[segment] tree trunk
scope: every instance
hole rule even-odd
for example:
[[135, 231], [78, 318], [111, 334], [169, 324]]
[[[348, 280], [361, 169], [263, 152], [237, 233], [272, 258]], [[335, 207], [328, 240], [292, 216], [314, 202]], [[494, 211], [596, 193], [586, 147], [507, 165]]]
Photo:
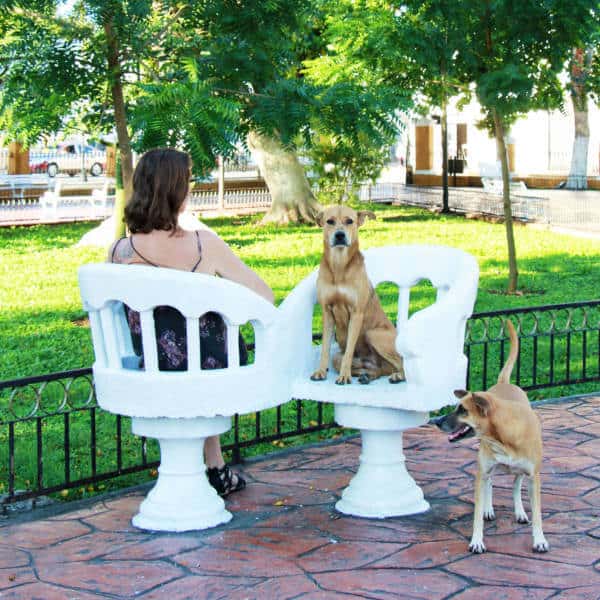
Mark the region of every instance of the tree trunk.
[[441, 124], [442, 142], [442, 180], [443, 194], [442, 213], [449, 213], [449, 202], [448, 179], [448, 134], [447, 111], [447, 102], [444, 94], [442, 106]]
[[587, 172], [589, 137], [588, 103], [586, 81], [592, 58], [591, 48], [584, 52], [582, 49], [575, 49], [571, 67], [571, 98], [574, 114], [575, 135], [573, 145], [571, 165], [566, 187], [568, 189], [587, 189]]
[[270, 209], [262, 220], [262, 224], [271, 223], [283, 224], [301, 222], [314, 223], [320, 208], [313, 194], [303, 168], [299, 162], [296, 154], [286, 149], [278, 138], [267, 136], [251, 131], [248, 136], [247, 140], [249, 148], [264, 178], [272, 198], [272, 204]]
[[[130, 198], [132, 190], [133, 168], [133, 161], [127, 122], [127, 118], [123, 90], [123, 75], [120, 60], [119, 42], [113, 28], [112, 15], [107, 18], [104, 24], [104, 29], [106, 37], [107, 49], [108, 73], [113, 104], [115, 123], [119, 148], [124, 195], [125, 199]], [[115, 218], [117, 239], [125, 234], [124, 211], [125, 202], [119, 202], [115, 208], [114, 216]], [[118, 209], [121, 214], [116, 214]]]
[[503, 200], [505, 227], [507, 241], [508, 251], [509, 273], [508, 292], [513, 293], [517, 291], [518, 277], [518, 273], [513, 223], [511, 202], [510, 197], [510, 183], [508, 159], [505, 139], [504, 124], [501, 118], [495, 109], [493, 109], [494, 130], [495, 134], [498, 154], [501, 162], [502, 177], [503, 183]]

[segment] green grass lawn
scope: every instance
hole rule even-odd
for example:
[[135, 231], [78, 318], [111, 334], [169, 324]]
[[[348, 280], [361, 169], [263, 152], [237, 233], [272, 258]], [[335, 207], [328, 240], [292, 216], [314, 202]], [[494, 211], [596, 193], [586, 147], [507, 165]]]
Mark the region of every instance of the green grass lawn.
[[[104, 261], [105, 250], [74, 247], [82, 235], [94, 227], [94, 222], [51, 226], [0, 228], [0, 380], [91, 366], [93, 359], [89, 330], [85, 324], [77, 283], [77, 268], [84, 263]], [[481, 270], [479, 291], [475, 310], [480, 311], [597, 299], [600, 279], [600, 240], [584, 239], [536, 228], [517, 225], [515, 229], [520, 274], [519, 285], [525, 292], [521, 297], [492, 293], [505, 290], [507, 273], [504, 225], [466, 219], [458, 216], [439, 216], [417, 208], [372, 206], [379, 219], [367, 222], [361, 231], [361, 248], [408, 243], [442, 244], [461, 248], [476, 256]], [[235, 251], [270, 284], [279, 303], [302, 278], [319, 265], [322, 248], [321, 230], [309, 226], [257, 227], [258, 216], [243, 217], [210, 219], [205, 222], [228, 242]], [[412, 310], [431, 302], [432, 296], [425, 285], [414, 292]], [[393, 313], [391, 303], [384, 300], [387, 309]]]
[[[0, 229], [0, 381], [91, 366], [93, 359], [91, 340], [77, 286], [77, 269], [81, 264], [105, 260], [105, 250], [74, 247], [78, 240], [96, 223]], [[361, 247], [417, 243], [441, 244], [462, 248], [477, 257], [481, 272], [476, 312], [598, 299], [600, 277], [600, 240], [583, 239], [519, 225], [515, 228], [522, 295], [504, 295], [507, 274], [504, 226], [455, 216], [439, 216], [417, 208], [374, 206], [378, 219], [367, 223], [361, 230]], [[229, 243], [235, 251], [273, 287], [278, 305], [301, 279], [319, 265], [322, 249], [321, 230], [309, 226], [258, 227], [260, 216], [209, 219], [205, 222]], [[44, 486], [61, 485], [65, 473], [64, 414], [43, 419]], [[36, 479], [36, 424], [35, 420], [15, 425], [16, 489], [31, 489]], [[70, 479], [90, 476], [89, 411], [70, 416]], [[98, 410], [96, 459], [99, 472], [115, 470], [115, 416]], [[123, 465], [138, 463], [140, 441], [131, 434], [128, 420], [123, 421]], [[139, 482], [152, 476], [146, 472], [97, 486], [68, 491], [68, 497], [79, 497], [107, 488]], [[42, 410], [48, 413], [56, 411], [63, 393], [60, 382], [48, 384], [42, 394]], [[411, 293], [411, 311], [422, 307], [433, 301], [433, 288], [424, 282]], [[6, 486], [8, 456], [6, 427], [0, 429], [0, 494]], [[26, 387], [14, 404], [24, 417], [35, 404], [35, 391]], [[240, 439], [253, 439], [256, 427], [253, 414], [240, 417]], [[393, 317], [395, 312], [393, 285], [379, 288], [385, 310]], [[282, 407], [283, 430], [295, 429], [295, 402]], [[260, 428], [262, 434], [274, 433], [276, 409], [262, 413]], [[312, 425], [317, 418], [317, 404], [308, 402], [302, 415], [303, 426]], [[0, 394], [0, 422], [7, 418], [5, 411], [8, 400], [7, 391]], [[334, 430], [303, 437], [294, 444], [337, 434]], [[90, 390], [80, 381], [81, 391], [73, 394], [81, 406]], [[159, 457], [155, 441], [149, 439], [148, 456], [151, 461]], [[325, 423], [332, 419], [331, 406], [323, 406]], [[249, 454], [264, 453], [269, 445], [254, 446]], [[523, 343], [522, 355], [531, 356], [531, 350]], [[224, 437], [224, 443], [232, 441], [231, 432]], [[315, 332], [319, 327], [318, 310], [315, 319]], [[530, 397], [543, 397], [543, 391]]]

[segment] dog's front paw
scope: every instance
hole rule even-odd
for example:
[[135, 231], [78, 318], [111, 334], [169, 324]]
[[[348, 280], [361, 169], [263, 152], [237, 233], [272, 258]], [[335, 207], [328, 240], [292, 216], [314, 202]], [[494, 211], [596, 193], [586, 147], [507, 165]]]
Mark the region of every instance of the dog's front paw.
[[495, 520], [495, 514], [493, 508], [485, 510], [484, 511], [483, 516], [484, 520], [489, 521], [491, 521]]
[[327, 377], [327, 369], [319, 369], [313, 373], [310, 378], [310, 379], [314, 381], [318, 381], [325, 380]]
[[526, 514], [527, 513], [522, 512], [520, 513], [516, 513], [515, 516], [516, 521], [520, 524], [529, 524], [529, 520]]
[[469, 545], [469, 551], [473, 553], [478, 554], [484, 553], [486, 552], [486, 548], [482, 540], [474, 540], [472, 539]]
[[388, 380], [390, 383], [395, 384], [403, 382], [407, 381], [406, 380], [404, 373], [399, 372], [395, 372], [390, 375], [390, 376]]
[[548, 552], [549, 548], [549, 544], [548, 543], [544, 537], [542, 537], [542, 538], [538, 540], [534, 539], [533, 548], [532, 546], [533, 552], [539, 553], [543, 553]]
[[351, 374], [340, 374], [336, 380], [336, 384], [339, 385], [351, 384], [352, 383], [352, 379]]

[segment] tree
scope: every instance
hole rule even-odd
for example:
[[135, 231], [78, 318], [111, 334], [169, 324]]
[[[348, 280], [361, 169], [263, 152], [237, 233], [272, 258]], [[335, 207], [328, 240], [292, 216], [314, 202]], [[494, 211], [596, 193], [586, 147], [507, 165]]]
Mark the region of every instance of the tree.
[[589, 134], [588, 99], [590, 95], [589, 81], [594, 59], [594, 46], [589, 46], [585, 48], [575, 48], [569, 65], [570, 81], [568, 86], [574, 115], [574, 137], [570, 170], [566, 185], [566, 189], [587, 189], [587, 177]]
[[[180, 8], [176, 2], [152, 0], [78, 0], [68, 12], [61, 12], [62, 0], [4, 0], [4, 9], [0, 15], [0, 126], [8, 131], [11, 136], [30, 144], [47, 134], [63, 130], [72, 118], [82, 119], [92, 129], [101, 132], [116, 130], [124, 193], [128, 198], [131, 187], [133, 170], [132, 138], [143, 138], [143, 134], [132, 130], [133, 115], [140, 107], [140, 84], [169, 78], [173, 70], [181, 67], [183, 61], [180, 37], [190, 46], [193, 40], [180, 27]], [[119, 232], [124, 230], [122, 214], [118, 214]]]
[[328, 35], [333, 36], [337, 54], [336, 60], [326, 57], [332, 76], [363, 79], [367, 85], [384, 83], [399, 91], [418, 92], [443, 108], [449, 97], [462, 93], [467, 97], [476, 94], [484, 115], [481, 125], [495, 138], [502, 167], [504, 216], [508, 250], [509, 277], [508, 292], [517, 291], [518, 274], [512, 215], [505, 133], [516, 119], [530, 111], [562, 106], [564, 88], [559, 80], [570, 50], [582, 40], [588, 40], [598, 21], [597, 0], [556, 0], [545, 2], [534, 0], [464, 0], [450, 4], [445, 0], [407, 1], [395, 3], [374, 0], [352, 1], [337, 0], [339, 18], [329, 20]]
[[392, 5], [384, 0], [356, 2], [355, 1], [329, 2], [330, 15], [323, 35], [327, 40], [329, 53], [310, 64], [310, 69], [318, 74], [320, 80], [353, 81], [379, 93], [383, 90], [396, 101], [393, 110], [405, 111], [414, 106], [416, 113], [427, 114], [438, 107], [441, 111], [443, 172], [443, 211], [448, 213], [448, 173], [447, 106], [450, 99], [462, 93], [465, 86], [457, 82], [456, 66], [453, 55], [465, 41], [462, 25], [448, 16], [455, 6], [446, 0], [436, 2], [411, 0]]
[[472, 0], [460, 3], [460, 10], [453, 14], [453, 18], [459, 17], [465, 28], [467, 43], [456, 57], [464, 84], [473, 85], [484, 115], [482, 124], [495, 138], [502, 170], [504, 215], [508, 252], [509, 275], [508, 293], [516, 293], [518, 285], [518, 273], [510, 194], [509, 172], [505, 136], [510, 125], [520, 116], [532, 110], [560, 107], [563, 101], [564, 88], [559, 77], [563, 70], [571, 48], [578, 45], [581, 40], [588, 39], [595, 26], [597, 3], [593, 0], [556, 0], [552, 2], [541, 2], [534, 0], [523, 0], [516, 5], [513, 0], [484, 1]]
[[[309, 2], [286, 0], [267, 2], [256, 0], [208, 0], [204, 2], [181, 4], [179, 13], [185, 35], [180, 37], [179, 48], [185, 57], [185, 68], [173, 69], [170, 80], [143, 87], [143, 99], [145, 106], [138, 115], [145, 124], [144, 140], [152, 139], [156, 143], [180, 140], [191, 153], [195, 164], [206, 155], [214, 162], [213, 151], [228, 157], [235, 149], [236, 144], [246, 144], [256, 156], [273, 199], [272, 207], [265, 219], [282, 223], [299, 220], [312, 222], [319, 209], [296, 153], [296, 147], [306, 129], [313, 95], [298, 74], [301, 53], [305, 51], [310, 28], [300, 16], [306, 13]], [[217, 128], [210, 131], [211, 139], [203, 138], [197, 126], [211, 111], [224, 116]], [[195, 37], [188, 34], [192, 31], [198, 32]], [[193, 120], [182, 118], [182, 113]]]
[[[248, 146], [257, 160], [274, 201], [263, 221], [281, 223], [298, 221], [313, 222], [320, 208], [309, 185], [303, 164], [298, 160], [298, 151], [309, 155], [314, 141], [327, 136], [339, 145], [363, 147], [366, 139], [379, 144], [396, 126], [396, 118], [389, 106], [382, 106], [389, 98], [357, 83], [320, 81], [307, 75], [304, 63], [325, 50], [325, 42], [321, 35], [323, 15], [316, 0], [265, 2], [255, 0], [215, 1], [191, 3], [180, 13], [190, 27], [203, 23], [202, 44], [196, 48], [186, 45], [194, 66], [176, 75], [176, 80], [162, 83], [164, 95], [156, 87], [150, 92], [168, 101], [146, 117], [157, 137], [166, 138], [168, 130], [177, 138], [190, 133], [188, 124], [182, 121], [176, 125], [180, 101], [168, 103], [169, 90], [189, 87], [193, 80], [203, 82], [209, 91], [206, 106], [216, 99], [227, 99], [237, 107], [238, 124], [227, 131], [231, 143], [240, 142]], [[153, 105], [146, 99], [147, 108]]]

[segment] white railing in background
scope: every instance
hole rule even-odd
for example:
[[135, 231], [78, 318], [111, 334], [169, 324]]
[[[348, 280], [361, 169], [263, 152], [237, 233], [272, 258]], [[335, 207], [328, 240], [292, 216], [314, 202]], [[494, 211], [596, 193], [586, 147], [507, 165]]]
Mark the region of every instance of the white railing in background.
[[[418, 206], [433, 209], [440, 209], [442, 205], [442, 192], [440, 187], [433, 188], [410, 186], [400, 183], [363, 184], [358, 192], [360, 201], [385, 202], [392, 202], [400, 204]], [[503, 200], [501, 195], [490, 193], [478, 188], [470, 189], [458, 188], [449, 188], [449, 207], [451, 211], [465, 214], [469, 213], [503, 217]], [[549, 208], [549, 199], [538, 192], [531, 193], [525, 192], [518, 193], [512, 192], [512, 205], [514, 218], [525, 221], [548, 222]]]
[[195, 191], [191, 193], [188, 202], [188, 208], [193, 211], [249, 209], [268, 208], [272, 202], [270, 192], [266, 189], [240, 189], [238, 190], [225, 190], [223, 198], [223, 206], [219, 206], [219, 197], [217, 191]]

